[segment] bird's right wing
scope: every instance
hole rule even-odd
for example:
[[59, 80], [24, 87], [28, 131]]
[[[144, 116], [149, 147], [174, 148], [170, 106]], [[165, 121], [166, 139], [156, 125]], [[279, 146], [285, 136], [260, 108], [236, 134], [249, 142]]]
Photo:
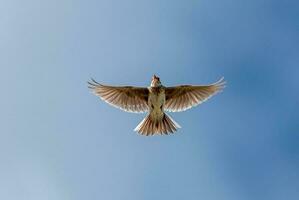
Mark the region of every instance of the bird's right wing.
[[147, 102], [148, 98], [148, 94], [149, 92], [147, 88], [136, 87], [128, 86], [113, 86], [103, 85], [97, 82], [92, 79], [92, 82], [88, 82], [89, 84], [89, 88], [92, 89], [93, 93], [98, 96], [103, 100], [113, 106], [121, 109], [128, 112], [140, 113], [149, 111], [148, 110], [148, 106]]
[[166, 111], [173, 112], [177, 112], [184, 111], [205, 101], [212, 96], [222, 90], [225, 86], [225, 81], [224, 83], [223, 78], [221, 79], [215, 83], [208, 85], [195, 86], [189, 85], [184, 85], [173, 87], [166, 87], [165, 90], [166, 100], [164, 108]]

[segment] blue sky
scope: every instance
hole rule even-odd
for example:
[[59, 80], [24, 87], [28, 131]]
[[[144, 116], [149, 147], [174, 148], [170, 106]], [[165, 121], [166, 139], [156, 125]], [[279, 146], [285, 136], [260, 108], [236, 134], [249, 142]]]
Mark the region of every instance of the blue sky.
[[[299, 130], [298, 115], [299, 95], [298, 91], [299, 77], [299, 1], [259, 1], [213, 0], [167, 1], [107, 0], [103, 1], [11, 0], [0, 2], [0, 53], [1, 122], [0, 133], [0, 199], [13, 200], [27, 199], [34, 200], [128, 199], [135, 200], [165, 199], [246, 200], [278, 200], [283, 199], [294, 200], [299, 198]], [[160, 76], [163, 84], [167, 86], [181, 84], [209, 84], [224, 76], [228, 85], [224, 92], [214, 97], [200, 106], [186, 112], [169, 114], [183, 127], [174, 135], [163, 137], [142, 137], [132, 131], [145, 115], [128, 113], [115, 109], [91, 94], [85, 83], [92, 77], [105, 84], [147, 86], [153, 73]]]

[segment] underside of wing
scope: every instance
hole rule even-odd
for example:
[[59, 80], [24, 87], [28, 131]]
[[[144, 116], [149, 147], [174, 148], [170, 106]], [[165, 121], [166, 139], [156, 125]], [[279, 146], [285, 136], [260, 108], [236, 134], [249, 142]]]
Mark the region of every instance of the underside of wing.
[[194, 85], [182, 85], [174, 87], [166, 87], [165, 92], [166, 98], [166, 102], [164, 108], [166, 111], [173, 112], [177, 112], [184, 111], [200, 104], [208, 99], [212, 96], [221, 91], [225, 86], [225, 82], [223, 78], [220, 79], [220, 80], [215, 83], [208, 85], [192, 86]]
[[101, 84], [92, 79], [92, 81], [87, 83], [89, 83], [89, 88], [92, 89], [93, 93], [98, 96], [103, 100], [113, 106], [121, 109], [128, 112], [140, 113], [148, 111], [148, 107], [147, 103], [148, 97], [148, 89], [146, 88], [137, 87], [129, 86], [110, 86]]

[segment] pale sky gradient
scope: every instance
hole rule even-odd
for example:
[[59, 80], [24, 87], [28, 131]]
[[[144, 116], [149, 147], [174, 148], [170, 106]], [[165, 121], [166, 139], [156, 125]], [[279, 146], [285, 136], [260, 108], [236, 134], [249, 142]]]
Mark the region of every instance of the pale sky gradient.
[[[188, 1], [170, 0], [130, 0], [126, 1], [116, 0], [27, 0], [0, 0], [0, 73], [1, 105], [0, 148], [0, 200], [73, 200], [92, 199], [115, 200], [123, 199], [138, 200], [167, 199], [210, 200], [297, 200], [299, 196], [299, 66], [299, 2], [294, 0], [281, 1], [193, 0]], [[110, 106], [91, 94], [86, 83], [91, 77], [105, 84], [147, 86], [154, 72], [159, 76], [165, 86], [181, 84], [209, 84], [224, 76], [228, 84], [224, 92], [214, 97], [200, 106], [186, 112], [169, 114], [183, 127], [174, 135], [163, 137], [142, 137], [132, 131], [145, 115], [127, 113]]]

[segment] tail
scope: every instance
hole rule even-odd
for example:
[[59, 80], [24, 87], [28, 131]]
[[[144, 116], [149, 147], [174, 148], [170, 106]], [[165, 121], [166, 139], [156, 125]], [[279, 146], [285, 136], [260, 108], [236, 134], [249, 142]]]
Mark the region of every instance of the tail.
[[181, 128], [170, 116], [165, 113], [164, 114], [161, 120], [153, 120], [150, 115], [146, 116], [138, 125], [134, 130], [141, 134], [146, 136], [158, 134], [162, 135], [164, 134], [168, 135], [169, 133], [173, 133], [179, 128]]

